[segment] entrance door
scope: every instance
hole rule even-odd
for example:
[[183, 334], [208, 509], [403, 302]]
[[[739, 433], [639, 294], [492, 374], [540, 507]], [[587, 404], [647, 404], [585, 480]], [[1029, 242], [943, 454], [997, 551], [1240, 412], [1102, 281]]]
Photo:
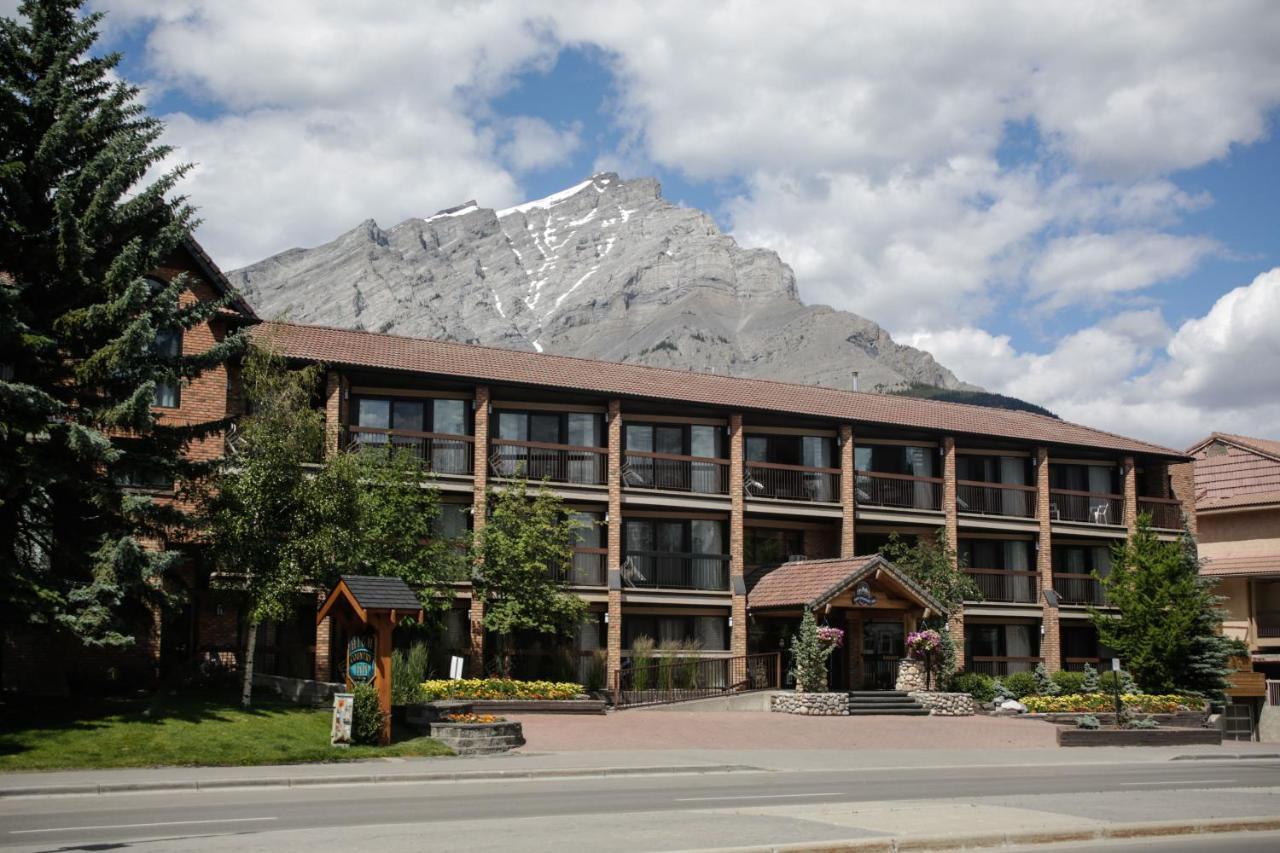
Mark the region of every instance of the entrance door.
[[904, 652], [904, 627], [900, 618], [893, 621], [864, 621], [862, 649], [862, 690], [892, 690], [895, 686], [898, 664]]

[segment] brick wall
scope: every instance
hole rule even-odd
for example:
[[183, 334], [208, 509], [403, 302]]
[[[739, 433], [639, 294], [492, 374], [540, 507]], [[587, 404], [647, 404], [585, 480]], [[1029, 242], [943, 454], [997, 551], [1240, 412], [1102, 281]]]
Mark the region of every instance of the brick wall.
[[1198, 532], [1198, 523], [1195, 509], [1196, 487], [1195, 463], [1187, 462], [1170, 465], [1168, 470], [1172, 491], [1171, 497], [1178, 499], [1182, 504], [1182, 510], [1189, 526], [1190, 532], [1195, 536]]
[[[943, 440], [943, 503], [947, 544], [954, 554], [958, 554], [958, 509], [956, 499], [957, 488], [956, 445], [954, 437], [946, 436]], [[948, 615], [948, 628], [956, 647], [956, 668], [961, 671], [965, 666], [964, 639], [965, 624], [963, 607]]]
[[855, 439], [852, 426], [848, 424], [841, 424], [839, 433], [841, 442], [840, 451], [841, 484], [840, 497], [842, 509], [842, 519], [839, 556], [844, 557], [855, 557], [856, 504]]
[[730, 634], [732, 654], [736, 656], [747, 654], [747, 602], [745, 594], [739, 594], [738, 590], [743, 582], [744, 562], [745, 497], [744, 490], [744, 439], [742, 415], [734, 412], [729, 419], [730, 447], [730, 464], [729, 487], [731, 505], [729, 537], [730, 541], [730, 582], [732, 593], [731, 627]]
[[1122, 487], [1124, 499], [1123, 514], [1123, 524], [1132, 533], [1136, 528], [1138, 514], [1136, 462], [1133, 456], [1125, 456], [1121, 462]]
[[[475, 387], [474, 408], [474, 435], [473, 530], [478, 533], [485, 525], [487, 518], [487, 481], [489, 469], [489, 452], [490, 390], [488, 386], [479, 385]], [[470, 605], [469, 623], [470, 627], [470, 677], [485, 677], [485, 652], [484, 603], [473, 595]]]
[[[622, 544], [622, 494], [621, 471], [623, 455], [623, 419], [620, 400], [612, 399], [608, 404], [607, 442], [608, 446], [608, 467], [607, 471], [608, 497], [606, 544], [607, 549], [606, 569], [610, 576], [619, 569], [623, 561]], [[614, 584], [611, 576], [607, 604], [607, 628], [606, 633], [607, 677], [611, 680], [622, 665], [622, 590], [612, 588]]]
[[[1037, 568], [1041, 589], [1053, 589], [1052, 568], [1050, 493], [1049, 481], [1050, 461], [1047, 448], [1040, 447], [1035, 450], [1036, 465], [1037, 511], [1039, 526], [1039, 537], [1037, 555]], [[1060, 627], [1057, 608], [1051, 607], [1047, 601], [1043, 601], [1042, 614], [1042, 631], [1040, 653], [1044, 660], [1046, 669], [1052, 672], [1060, 669]]]

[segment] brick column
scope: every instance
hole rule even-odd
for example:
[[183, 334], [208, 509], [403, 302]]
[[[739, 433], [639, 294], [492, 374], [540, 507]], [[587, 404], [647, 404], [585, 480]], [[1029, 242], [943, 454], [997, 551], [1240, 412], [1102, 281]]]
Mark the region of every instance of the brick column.
[[[946, 436], [943, 440], [943, 489], [942, 500], [945, 520], [944, 525], [947, 547], [951, 549], [954, 558], [958, 563], [958, 514], [956, 460], [956, 449], [954, 436]], [[965, 629], [963, 605], [954, 612], [948, 615], [948, 627], [956, 648], [956, 670], [963, 670], [965, 666], [964, 651], [964, 635]]]
[[616, 674], [621, 668], [623, 637], [622, 595], [620, 569], [623, 561], [622, 540], [622, 496], [621, 470], [623, 455], [623, 420], [621, 412], [621, 400], [609, 400], [607, 429], [608, 451], [607, 477], [608, 481], [607, 544], [606, 568], [608, 575], [607, 628], [607, 677], [611, 688]]
[[1172, 491], [1171, 497], [1178, 499], [1182, 505], [1181, 509], [1186, 523], [1192, 535], [1197, 534], [1198, 530], [1197, 519], [1195, 509], [1195, 482], [1194, 463], [1190, 462], [1170, 464], [1168, 468]]
[[1136, 465], [1134, 457], [1128, 456], [1123, 458], [1121, 467], [1123, 488], [1123, 523], [1131, 535], [1136, 530], [1138, 513]]
[[[488, 386], [476, 386], [474, 399], [473, 492], [472, 522], [473, 532], [478, 534], [483, 528], [487, 519], [487, 480], [489, 469], [489, 417], [490, 391]], [[473, 591], [469, 615], [470, 631], [470, 677], [485, 677], [484, 645], [484, 603], [476, 598]]]
[[343, 427], [347, 419], [348, 400], [347, 395], [348, 384], [344, 376], [336, 371], [330, 370], [326, 376], [325, 409], [325, 448], [326, 456], [332, 456], [338, 451]]
[[747, 605], [744, 576], [744, 538], [745, 504], [744, 481], [744, 439], [741, 413], [729, 417], [730, 457], [729, 489], [731, 504], [729, 539], [730, 553], [730, 588], [732, 595], [732, 606], [731, 613], [732, 625], [730, 634], [732, 655], [741, 656], [747, 654]]
[[[314, 680], [326, 682], [330, 680], [331, 666], [332, 617], [327, 617], [317, 625], [314, 659]], [[323, 604], [325, 597], [323, 593], [318, 593], [317, 598], [317, 609]]]
[[840, 462], [841, 474], [840, 497], [842, 509], [842, 523], [839, 556], [844, 557], [855, 557], [856, 545], [855, 527], [856, 521], [856, 476], [854, 464], [855, 456], [854, 435], [852, 425], [842, 424], [839, 431], [840, 441]]
[[[1049, 485], [1049, 456], [1047, 448], [1039, 447], [1035, 449], [1037, 498], [1037, 515], [1039, 523], [1039, 538], [1037, 548], [1037, 569], [1041, 590], [1053, 590], [1052, 564], [1050, 496]], [[1040, 651], [1049, 672], [1060, 670], [1060, 631], [1058, 609], [1050, 606], [1042, 593], [1042, 631]]]

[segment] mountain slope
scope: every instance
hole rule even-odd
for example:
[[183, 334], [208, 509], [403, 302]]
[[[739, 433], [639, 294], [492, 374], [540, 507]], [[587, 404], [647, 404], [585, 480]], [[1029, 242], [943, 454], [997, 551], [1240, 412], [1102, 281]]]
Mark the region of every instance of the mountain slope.
[[546, 198], [499, 211], [468, 204], [383, 230], [371, 219], [329, 243], [310, 249], [293, 249], [229, 274], [263, 317], [670, 367], [850, 388], [856, 371], [863, 390], [921, 385], [971, 389], [925, 352], [898, 344], [876, 324], [855, 314], [801, 303], [792, 270], [772, 251], [742, 248], [702, 212], [669, 204], [654, 179], [623, 180], [608, 172]]

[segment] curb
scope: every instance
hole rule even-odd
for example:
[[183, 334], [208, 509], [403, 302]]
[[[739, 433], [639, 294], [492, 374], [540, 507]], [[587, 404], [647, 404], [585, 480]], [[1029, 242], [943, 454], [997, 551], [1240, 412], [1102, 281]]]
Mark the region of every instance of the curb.
[[964, 835], [946, 835], [853, 839], [845, 841], [824, 841], [789, 844], [707, 849], [690, 853], [900, 853], [904, 851], [931, 851], [975, 849], [1070, 842], [1083, 842], [1242, 832], [1280, 831], [1280, 817], [1259, 817], [1255, 818], [1222, 818], [1182, 821], [1118, 824], [1087, 829], [1054, 831], [1028, 830], [1009, 832], [987, 832]]
[[524, 780], [547, 778], [577, 778], [749, 772], [770, 772], [763, 768], [748, 765], [725, 764], [603, 768], [573, 768], [534, 770], [463, 771], [451, 772], [430, 771], [417, 773], [225, 778], [206, 780], [179, 780], [159, 782], [112, 782], [0, 788], [0, 799], [39, 796], [188, 791], [207, 791], [245, 788], [445, 782]]
[[1230, 753], [1228, 754], [1186, 754], [1174, 756], [1169, 760], [1178, 761], [1209, 760], [1251, 760], [1258, 759], [1271, 760], [1280, 759], [1280, 753]]

